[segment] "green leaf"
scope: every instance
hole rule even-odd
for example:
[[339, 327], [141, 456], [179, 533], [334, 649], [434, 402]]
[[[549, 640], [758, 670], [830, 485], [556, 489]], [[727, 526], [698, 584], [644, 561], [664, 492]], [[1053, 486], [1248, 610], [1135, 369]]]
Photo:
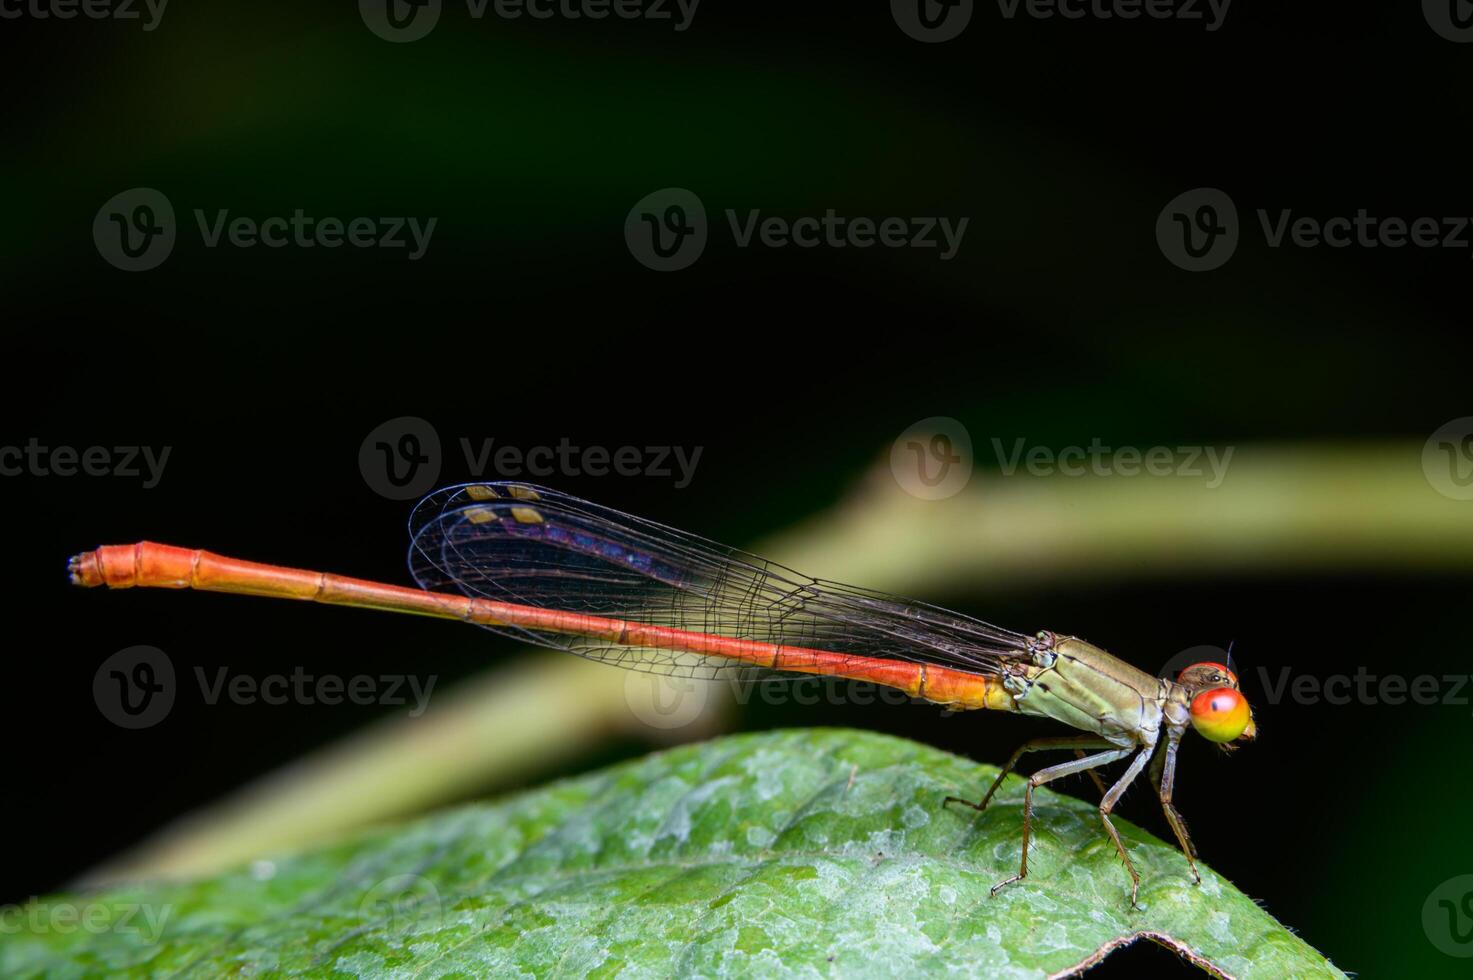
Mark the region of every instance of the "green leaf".
[[989, 898], [990, 887], [1018, 866], [1022, 783], [1011, 779], [985, 814], [941, 803], [950, 792], [976, 798], [997, 771], [918, 744], [864, 732], [820, 729], [742, 735], [679, 748], [492, 804], [458, 809], [331, 846], [190, 883], [150, 883], [88, 895], [55, 896], [0, 911], [0, 976], [215, 976], [274, 972], [373, 977], [768, 975], [911, 975], [927, 970], [988, 977], [1037, 977], [1085, 969], [1120, 946], [1145, 937], [1170, 946], [1211, 972], [1236, 977], [1345, 976], [1210, 869], [1194, 887], [1180, 851], [1116, 819], [1142, 877], [1141, 910], [1129, 908], [1126, 875], [1102, 831], [1095, 805], [1040, 789], [1030, 877]]

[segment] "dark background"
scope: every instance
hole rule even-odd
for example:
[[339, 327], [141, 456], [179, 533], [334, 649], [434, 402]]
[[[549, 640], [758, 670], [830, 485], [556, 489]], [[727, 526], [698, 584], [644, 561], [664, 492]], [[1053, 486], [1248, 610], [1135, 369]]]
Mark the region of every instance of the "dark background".
[[[352, 4], [170, 6], [156, 31], [113, 21], [0, 20], [6, 79], [0, 157], [9, 199], [0, 235], [5, 341], [0, 444], [172, 446], [164, 481], [24, 476], [0, 479], [11, 531], [3, 569], [10, 653], [3, 901], [45, 893], [176, 816], [379, 716], [381, 709], [183, 705], [156, 729], [123, 733], [98, 714], [90, 679], [108, 653], [139, 642], [163, 647], [180, 664], [401, 671], [409, 649], [448, 684], [512, 645], [472, 636], [461, 645], [424, 643], [425, 623], [205, 596], [88, 596], [66, 586], [62, 563], [75, 550], [144, 538], [402, 582], [405, 506], [374, 494], [357, 470], [358, 447], [371, 428], [399, 415], [424, 416], [447, 438], [484, 435], [520, 445], [700, 444], [705, 454], [689, 489], [649, 480], [560, 478], [560, 488], [726, 541], [750, 542], [833, 504], [911, 422], [937, 414], [960, 418], [977, 438], [1141, 446], [1405, 438], [1413, 449], [1447, 420], [1467, 415], [1469, 249], [1269, 249], [1253, 213], [1473, 215], [1466, 160], [1468, 47], [1438, 38], [1414, 3], [1351, 13], [1342, 4], [1234, 5], [1216, 33], [1196, 22], [1005, 20], [985, 4], [957, 41], [925, 46], [899, 32], [884, 6], [705, 3], [685, 32], [646, 22], [474, 21], [452, 4], [428, 39], [392, 46], [368, 32]], [[1467, 871], [1469, 708], [1283, 706], [1258, 712], [1265, 738], [1227, 763], [1194, 744], [1178, 797], [1206, 859], [1343, 967], [1370, 975], [1456, 972], [1420, 931], [1421, 900], [1439, 881]], [[1189, 644], [1235, 641], [1242, 660], [1319, 672], [1415, 662], [1418, 672], [1467, 671], [1467, 575], [1359, 570], [1336, 574], [1155, 575], [986, 596], [962, 584], [935, 599], [1021, 630], [1044, 624], [1083, 633], [1149, 667]], [[909, 250], [735, 249], [721, 213], [727, 207], [785, 214], [970, 216], [957, 258]], [[250, 214], [438, 216], [427, 256], [410, 263], [401, 251], [203, 248], [192, 208]], [[693, 189], [712, 216], [712, 243], [691, 269], [657, 275], [630, 258], [622, 224], [636, 200], [667, 185]], [[1244, 240], [1226, 267], [1194, 276], [1167, 263], [1155, 243], [1155, 216], [1179, 192], [1220, 186], [1238, 203]], [[160, 269], [124, 274], [101, 260], [90, 227], [104, 200], [137, 185], [162, 189], [180, 214], [180, 243]], [[834, 723], [891, 731], [999, 763], [1028, 726], [851, 708], [754, 710], [743, 725]], [[1169, 833], [1140, 789], [1123, 812], [1158, 834]], [[1173, 965], [1168, 954], [1141, 948], [1108, 967]], [[647, 748], [622, 743], [591, 749], [583, 768]], [[444, 483], [468, 477], [448, 455]]]

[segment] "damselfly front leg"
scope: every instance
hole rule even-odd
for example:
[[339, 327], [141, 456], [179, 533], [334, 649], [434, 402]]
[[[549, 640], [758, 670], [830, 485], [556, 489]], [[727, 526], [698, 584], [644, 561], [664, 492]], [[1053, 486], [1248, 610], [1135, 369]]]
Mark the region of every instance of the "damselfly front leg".
[[1196, 884], [1201, 884], [1201, 876], [1196, 864], [1196, 853], [1184, 820], [1173, 804], [1172, 797], [1176, 767], [1176, 756], [1183, 730], [1174, 727], [1168, 733], [1167, 740], [1153, 762], [1149, 777], [1156, 789], [1164, 813], [1176, 836], [1183, 852], [1187, 858]]
[[1131, 899], [1131, 906], [1135, 908], [1140, 879], [1117, 831], [1114, 827], [1109, 815], [1113, 808], [1130, 784], [1146, 765], [1154, 749], [1154, 744], [1142, 748], [1126, 771], [1105, 796], [1098, 809], [1105, 829], [1113, 841], [1122, 860], [1132, 880]]

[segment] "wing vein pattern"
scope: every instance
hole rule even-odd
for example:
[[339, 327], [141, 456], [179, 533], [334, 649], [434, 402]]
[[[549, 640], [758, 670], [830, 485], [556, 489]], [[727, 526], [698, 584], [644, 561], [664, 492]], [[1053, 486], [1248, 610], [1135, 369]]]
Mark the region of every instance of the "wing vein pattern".
[[[409, 569], [422, 588], [519, 605], [837, 654], [938, 665], [983, 674], [997, 674], [1002, 662], [1024, 653], [1028, 637], [928, 604], [807, 576], [747, 552], [548, 489], [525, 484], [504, 482], [459, 485], [438, 490], [421, 500], [410, 517]], [[523, 641], [638, 670], [683, 677], [709, 679], [754, 669], [750, 664], [713, 655], [627, 645], [607, 636], [585, 636], [513, 625], [488, 625], [483, 628]]]

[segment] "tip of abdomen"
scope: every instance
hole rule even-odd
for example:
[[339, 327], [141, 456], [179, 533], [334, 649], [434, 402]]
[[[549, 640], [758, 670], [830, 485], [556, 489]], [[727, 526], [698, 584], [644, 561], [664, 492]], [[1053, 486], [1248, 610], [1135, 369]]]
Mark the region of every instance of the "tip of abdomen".
[[96, 551], [88, 551], [72, 556], [68, 562], [68, 573], [70, 581], [73, 585], [84, 587], [94, 587], [104, 584], [104, 580]]

